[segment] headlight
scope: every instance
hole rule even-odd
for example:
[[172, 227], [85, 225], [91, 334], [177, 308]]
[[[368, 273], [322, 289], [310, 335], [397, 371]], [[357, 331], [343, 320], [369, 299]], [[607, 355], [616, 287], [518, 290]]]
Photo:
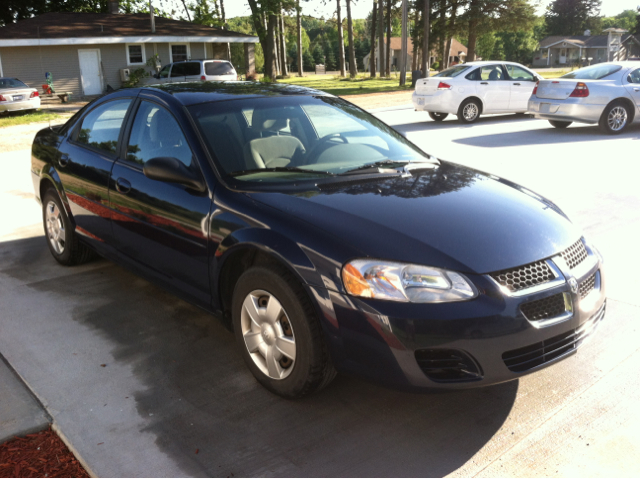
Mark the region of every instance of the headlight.
[[366, 297], [395, 301], [421, 303], [433, 303], [462, 301], [471, 299], [477, 296], [477, 291], [473, 284], [461, 274], [441, 269], [424, 266], [367, 259], [350, 261], [342, 268], [342, 279], [347, 293], [355, 296]]

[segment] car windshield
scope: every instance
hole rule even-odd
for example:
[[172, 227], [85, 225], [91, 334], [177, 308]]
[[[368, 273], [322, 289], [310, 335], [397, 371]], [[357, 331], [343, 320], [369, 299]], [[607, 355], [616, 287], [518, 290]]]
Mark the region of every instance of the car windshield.
[[470, 68], [469, 66], [463, 65], [458, 65], [443, 71], [433, 76], [436, 77], [448, 77], [450, 78], [455, 77], [459, 75]]
[[370, 164], [386, 168], [395, 168], [410, 162], [437, 162], [390, 127], [371, 115], [341, 99], [327, 96], [279, 96], [268, 98], [258, 98], [206, 103], [190, 106], [189, 110], [219, 167], [228, 176], [243, 181], [266, 182], [297, 182], [307, 179], [313, 181], [345, 173], [366, 174], [377, 173], [371, 168], [359, 168]]
[[24, 83], [14, 78], [0, 78], [0, 89], [27, 88], [29, 87]]
[[228, 62], [205, 62], [205, 71], [206, 75], [231, 75], [235, 74], [233, 66]]
[[602, 79], [620, 70], [622, 67], [618, 65], [604, 64], [599, 64], [580, 69], [563, 75], [561, 78], [582, 80], [590, 80], [588, 79], [597, 80]]

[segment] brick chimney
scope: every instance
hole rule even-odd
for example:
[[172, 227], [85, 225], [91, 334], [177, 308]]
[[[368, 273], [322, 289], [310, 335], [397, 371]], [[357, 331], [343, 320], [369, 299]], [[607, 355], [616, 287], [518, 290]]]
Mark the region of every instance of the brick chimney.
[[119, 0], [109, 0], [108, 3], [109, 14], [119, 14]]

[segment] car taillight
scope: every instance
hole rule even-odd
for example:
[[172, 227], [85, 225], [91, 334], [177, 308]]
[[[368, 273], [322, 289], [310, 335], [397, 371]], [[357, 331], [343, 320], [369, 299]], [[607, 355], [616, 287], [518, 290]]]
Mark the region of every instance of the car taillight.
[[7, 101], [5, 97], [2, 95], [0, 95], [0, 101]]
[[532, 95], [536, 95], [537, 94], [537, 90], [539, 85], [539, 81], [537, 81], [535, 85], [533, 90]]
[[438, 85], [437, 89], [440, 90], [449, 90], [453, 87], [452, 86], [444, 82], [440, 82]]
[[204, 81], [205, 79], [206, 81], [206, 77], [203, 75], [199, 78]]
[[39, 93], [37, 91], [33, 91], [30, 96], [30, 98], [39, 97]]
[[589, 90], [586, 84], [581, 82], [578, 82], [575, 88], [571, 94], [570, 93], [570, 97], [576, 97], [581, 98], [588, 97], [589, 95]]

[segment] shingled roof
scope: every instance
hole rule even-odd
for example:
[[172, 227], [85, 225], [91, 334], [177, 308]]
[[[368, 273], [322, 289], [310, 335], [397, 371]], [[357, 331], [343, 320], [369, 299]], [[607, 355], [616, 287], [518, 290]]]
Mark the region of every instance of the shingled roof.
[[256, 43], [259, 39], [254, 36], [202, 25], [159, 17], [155, 17], [155, 33], [151, 32], [149, 14], [127, 14], [51, 12], [4, 26], [0, 28], [0, 40], [15, 40], [15, 46], [19, 45], [30, 39], [47, 40], [77, 39], [78, 38], [95, 39], [97, 43], [107, 43], [108, 39], [116, 38], [149, 37], [146, 41], [152, 42], [156, 41], [163, 42], [168, 37], [195, 38], [187, 41], [230, 41], [237, 42]]
[[[550, 36], [543, 39], [539, 44], [539, 48], [546, 48], [560, 42], [566, 42], [585, 48], [606, 48], [608, 44], [608, 35], [601, 35], [587, 36], [581, 35], [583, 36]], [[632, 35], [630, 34], [622, 35], [622, 42], [624, 42]]]

